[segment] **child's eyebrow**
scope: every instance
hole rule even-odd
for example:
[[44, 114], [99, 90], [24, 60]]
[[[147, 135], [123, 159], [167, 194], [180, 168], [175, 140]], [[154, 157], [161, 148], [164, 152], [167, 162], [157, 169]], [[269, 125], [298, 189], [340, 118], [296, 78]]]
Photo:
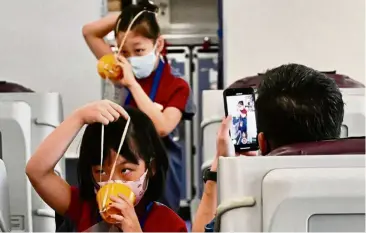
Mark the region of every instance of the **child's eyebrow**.
[[141, 42], [134, 42], [133, 45], [136, 46], [141, 44]]
[[118, 161], [116, 165], [124, 165], [130, 163], [131, 163], [131, 162], [127, 160], [122, 160], [124, 161]]

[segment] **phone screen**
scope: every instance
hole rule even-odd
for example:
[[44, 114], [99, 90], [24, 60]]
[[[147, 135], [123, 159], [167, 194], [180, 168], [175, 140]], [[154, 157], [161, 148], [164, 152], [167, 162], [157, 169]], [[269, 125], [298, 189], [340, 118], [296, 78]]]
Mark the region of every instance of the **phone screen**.
[[230, 128], [230, 136], [233, 144], [234, 144], [236, 151], [242, 151], [254, 149], [258, 149], [257, 142], [257, 130], [254, 101], [255, 103], [255, 95], [251, 92], [247, 90], [243, 91], [238, 90], [229, 92], [225, 95], [226, 114], [232, 116], [232, 124]]

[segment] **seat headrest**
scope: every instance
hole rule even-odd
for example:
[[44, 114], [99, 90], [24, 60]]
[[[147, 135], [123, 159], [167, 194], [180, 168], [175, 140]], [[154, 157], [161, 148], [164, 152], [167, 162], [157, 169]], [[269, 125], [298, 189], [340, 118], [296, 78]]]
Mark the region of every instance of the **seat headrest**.
[[4, 93], [17, 92], [15, 93], [22, 92], [34, 92], [34, 91], [30, 89], [16, 83], [8, 82], [4, 81], [0, 81], [0, 93]]
[[[321, 72], [323, 73], [330, 78], [334, 79], [339, 88], [364, 88], [365, 86], [361, 83], [345, 75], [339, 74], [338, 74], [334, 71], [330, 72]], [[259, 74], [255, 76], [248, 77], [238, 80], [229, 86], [229, 88], [244, 88], [251, 87], [255, 89], [259, 87], [263, 77], [263, 74]]]
[[342, 139], [313, 142], [299, 143], [280, 147], [270, 152], [267, 156], [295, 155], [333, 155], [356, 154], [365, 154], [365, 137], [359, 137], [357, 138], [348, 138]]

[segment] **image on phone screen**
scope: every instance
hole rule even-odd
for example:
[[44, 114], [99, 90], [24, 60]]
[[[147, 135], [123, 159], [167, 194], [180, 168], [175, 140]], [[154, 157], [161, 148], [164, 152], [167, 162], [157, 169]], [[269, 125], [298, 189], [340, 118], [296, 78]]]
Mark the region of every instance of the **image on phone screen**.
[[237, 93], [234, 95], [226, 96], [226, 100], [227, 114], [232, 116], [232, 124], [230, 130], [230, 135], [232, 142], [237, 150], [244, 149], [249, 149], [249, 148], [257, 145], [257, 129], [255, 112], [254, 99], [254, 94], [247, 94]]

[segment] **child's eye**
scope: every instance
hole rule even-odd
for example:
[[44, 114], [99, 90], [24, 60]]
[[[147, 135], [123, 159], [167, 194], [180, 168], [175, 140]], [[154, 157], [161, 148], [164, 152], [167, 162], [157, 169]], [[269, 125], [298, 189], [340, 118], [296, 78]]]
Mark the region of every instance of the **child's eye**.
[[99, 174], [105, 174], [104, 170], [102, 169], [97, 169], [95, 172]]
[[142, 49], [137, 49], [134, 51], [138, 54], [140, 54], [144, 52], [146, 50]]
[[129, 174], [131, 171], [131, 169], [124, 168], [126, 169], [122, 169], [121, 172], [121, 173], [125, 174]]

